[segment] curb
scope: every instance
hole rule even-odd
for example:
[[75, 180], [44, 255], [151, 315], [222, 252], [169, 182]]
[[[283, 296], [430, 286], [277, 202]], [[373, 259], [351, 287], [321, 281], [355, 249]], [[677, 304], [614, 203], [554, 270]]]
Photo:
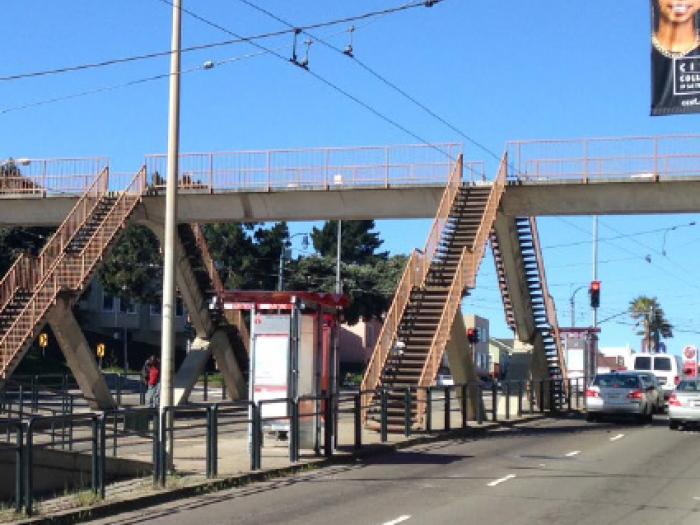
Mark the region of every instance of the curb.
[[[398, 443], [386, 443], [363, 445], [361, 449], [342, 452], [329, 458], [313, 460], [309, 463], [292, 465], [285, 467], [265, 470], [208, 481], [185, 487], [170, 489], [136, 498], [65, 510], [51, 515], [28, 518], [14, 522], [23, 525], [64, 525], [108, 517], [122, 513], [130, 512], [184, 498], [201, 495], [227, 489], [241, 487], [251, 483], [283, 477], [331, 466], [352, 463], [359, 459], [389, 453], [418, 445], [438, 442], [465, 436], [484, 435], [490, 430], [512, 426], [522, 423], [536, 421], [547, 418], [545, 414], [537, 414], [524, 418], [513, 418], [507, 421], [485, 422], [483, 426], [471, 425], [464, 429], [459, 428], [428, 435], [410, 437]], [[568, 412], [563, 412], [558, 417], [564, 416]], [[578, 413], [575, 409], [571, 413]]]

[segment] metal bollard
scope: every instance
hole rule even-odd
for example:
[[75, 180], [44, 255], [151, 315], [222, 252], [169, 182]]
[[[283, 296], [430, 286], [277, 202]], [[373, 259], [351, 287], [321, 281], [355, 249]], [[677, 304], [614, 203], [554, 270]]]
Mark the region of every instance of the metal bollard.
[[204, 384], [203, 399], [204, 401], [208, 401], [208, 371], [204, 370]]
[[539, 405], [539, 409], [540, 413], [544, 413], [544, 402], [545, 398], [544, 385], [544, 381], [540, 381], [539, 386], [540, 394]]
[[481, 385], [477, 385], [477, 422], [479, 425], [483, 424], [484, 418], [484, 412], [483, 393], [483, 389]]
[[98, 492], [99, 481], [98, 477], [99, 461], [99, 446], [98, 442], [99, 436], [99, 420], [94, 416], [91, 422], [92, 431], [91, 442], [91, 450], [92, 454], [91, 461], [91, 488], [93, 493], [97, 494]]
[[451, 430], [451, 423], [450, 419], [451, 415], [451, 397], [449, 385], [444, 388], [444, 430]]
[[25, 502], [25, 513], [30, 517], [33, 513], [33, 419], [31, 419], [27, 427], [26, 446], [25, 455], [24, 476], [25, 486], [24, 490]]
[[153, 426], [152, 437], [152, 450], [153, 472], [153, 484], [155, 487], [158, 483], [160, 478], [160, 471], [161, 467], [160, 462], [161, 455], [159, 446], [160, 446], [159, 438], [160, 434], [159, 429], [160, 419], [156, 410], [152, 415], [152, 422]]
[[492, 392], [492, 421], [495, 422], [498, 420], [497, 414], [498, 400], [498, 393], [496, 383], [495, 385], [495, 381], [491, 388]]
[[505, 390], [505, 398], [506, 402], [505, 411], [505, 418], [506, 420], [510, 420], [510, 383], [506, 381]]
[[262, 442], [261, 438], [262, 430], [261, 411], [260, 406], [253, 403], [251, 412], [252, 414], [252, 450], [251, 448], [252, 456], [252, 470], [259, 470], [261, 467], [261, 460], [262, 450], [261, 452]]
[[324, 415], [325, 420], [324, 423], [324, 453], [326, 458], [332, 457], [333, 453], [333, 400], [334, 396], [330, 394], [327, 395], [325, 400]]
[[568, 411], [571, 412], [572, 410], [572, 383], [571, 379], [567, 379], [567, 397]]
[[362, 398], [360, 393], [357, 393], [354, 398], [354, 449], [360, 449], [362, 445], [362, 405]]
[[23, 427], [21, 423], [16, 426], [16, 454], [15, 459], [16, 463], [15, 468], [15, 512], [21, 512], [23, 499], [23, 467], [24, 469], [23, 460]]
[[213, 470], [212, 464], [213, 460], [213, 431], [214, 433], [213, 408], [211, 405], [206, 408], [206, 457], [205, 461], [206, 463], [206, 478], [213, 478], [212, 470]]
[[117, 376], [116, 395], [116, 399], [117, 407], [121, 407], [122, 403], [122, 374], [118, 374]]
[[523, 390], [523, 382], [519, 380], [518, 385], [518, 417], [522, 417], [522, 412]]
[[298, 400], [290, 399], [289, 402], [290, 419], [289, 440], [289, 459], [293, 464], [299, 460], [299, 443], [298, 439], [299, 433], [299, 405]]
[[381, 442], [383, 443], [388, 441], [388, 398], [386, 389], [382, 388], [380, 392], [380, 426]]
[[468, 427], [468, 388], [466, 384], [463, 385], [461, 385], [461, 399], [462, 397], [461, 406], [461, 424], [463, 429]]
[[426, 432], [430, 433], [432, 430], [432, 391], [431, 387], [427, 387], [426, 392]]
[[404, 393], [404, 433], [405, 437], [409, 437], [411, 434], [411, 423], [412, 425], [411, 416], [411, 402], [412, 400], [411, 395], [411, 391], [410, 387], [407, 387]]

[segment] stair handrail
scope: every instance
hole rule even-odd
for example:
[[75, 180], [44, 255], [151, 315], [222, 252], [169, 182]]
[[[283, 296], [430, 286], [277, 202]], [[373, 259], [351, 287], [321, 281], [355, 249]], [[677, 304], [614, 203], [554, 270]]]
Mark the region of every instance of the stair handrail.
[[[78, 288], [90, 273], [106, 248], [123, 224], [125, 219], [140, 201], [145, 189], [145, 166], [135, 176], [128, 187], [120, 195], [115, 203], [79, 254], [75, 256], [67, 256], [64, 251], [36, 287], [32, 296], [25, 307], [8, 328], [0, 341], [0, 358], [2, 362], [0, 376], [6, 377], [8, 367], [28, 337], [36, 331], [37, 322], [42, 319], [61, 291], [67, 287]], [[110, 218], [114, 217], [118, 208], [123, 211], [109, 235], [104, 235], [105, 226]], [[80, 263], [79, 281], [73, 285], [71, 280], [72, 274], [71, 266], [76, 262]], [[94, 242], [100, 248], [96, 251], [88, 249]], [[25, 315], [29, 315], [29, 322], [21, 323]], [[94, 259], [86, 264], [86, 260], [92, 254]], [[135, 195], [133, 199], [126, 199]]]
[[[32, 291], [38, 284], [44, 274], [52, 264], [56, 262], [56, 256], [61, 253], [63, 248], [72, 238], [99, 200], [100, 192], [105, 193], [108, 186], [109, 174], [109, 168], [105, 167], [94, 179], [88, 188], [81, 196], [66, 217], [46, 243], [36, 258], [23, 254], [18, 257], [0, 281], [0, 312], [9, 303], [17, 290], [21, 288]], [[88, 211], [88, 198], [94, 194], [98, 196]], [[52, 252], [56, 255], [51, 259]], [[77, 229], [74, 224], [78, 224]]]
[[109, 183], [109, 167], [105, 167], [95, 178], [87, 189], [81, 196], [63, 221], [56, 230], [37, 257], [38, 272], [40, 276], [45, 274], [57, 260], [65, 248], [71, 241], [76, 232], [80, 229], [99, 202], [101, 197], [107, 192]]
[[498, 279], [500, 292], [507, 324], [511, 329], [515, 331], [516, 327], [513, 309], [508, 284], [506, 279], [505, 270], [502, 253], [498, 237], [494, 228], [491, 233], [490, 238], [490, 242]]
[[532, 234], [533, 250], [535, 254], [539, 273], [539, 280], [542, 290], [542, 294], [545, 306], [546, 315], [551, 328], [555, 343], [559, 365], [562, 375], [562, 379], [567, 379], [568, 375], [565, 365], [564, 350], [560, 335], [556, 308], [554, 300], [549, 291], [548, 287], [538, 231], [537, 222], [535, 217], [529, 217], [529, 221]]
[[224, 286], [217, 268], [216, 267], [212, 256], [208, 248], [208, 244], [201, 225], [197, 223], [190, 224], [195, 240], [197, 246], [201, 253], [202, 260], [212, 283], [217, 296], [224, 291]]
[[443, 233], [444, 228], [447, 223], [454, 201], [462, 184], [463, 176], [463, 155], [460, 154], [448, 179], [445, 189], [443, 193], [423, 251], [425, 255], [421, 272], [421, 284], [424, 284], [426, 278], [431, 264], [438, 249]]
[[422, 283], [422, 271], [424, 264], [424, 255], [418, 250], [414, 250], [408, 260], [402, 276], [396, 289], [392, 303], [386, 314], [369, 362], [366, 368], [360, 389], [362, 393], [362, 406], [363, 420], [366, 416], [367, 410], [373, 396], [372, 392], [379, 386], [383, 368], [396, 342], [398, 329], [406, 307], [409, 302], [412, 290]]
[[15, 261], [0, 281], [0, 311], [2, 311], [12, 300], [17, 290], [21, 289], [32, 290], [37, 278], [34, 274], [35, 270], [35, 262], [32, 257], [22, 253]]
[[421, 387], [431, 386], [437, 373], [450, 336], [453, 321], [458, 312], [464, 292], [467, 287], [474, 287], [479, 266], [485, 254], [487, 241], [494, 223], [501, 197], [504, 191], [507, 174], [507, 151], [502, 158], [497, 177], [493, 181], [491, 190], [485, 206], [481, 222], [471, 247], [465, 246], [462, 251], [451, 285], [448, 292], [440, 319], [431, 343], [429, 351], [418, 382], [417, 418], [421, 423], [425, 410], [426, 394], [427, 390]]

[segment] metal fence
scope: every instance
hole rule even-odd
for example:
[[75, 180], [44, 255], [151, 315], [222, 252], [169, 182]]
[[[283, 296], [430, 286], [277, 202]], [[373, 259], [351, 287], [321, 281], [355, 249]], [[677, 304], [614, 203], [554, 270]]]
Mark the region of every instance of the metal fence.
[[[52, 496], [35, 486], [36, 452], [41, 449], [67, 451], [89, 457], [89, 479], [82, 483], [72, 482], [74, 490], [90, 489], [99, 498], [104, 498], [111, 474], [108, 465], [110, 458], [138, 459], [156, 487], [165, 487], [175, 472], [199, 473], [206, 478], [214, 478], [220, 475], [222, 463], [234, 452], [247, 460], [238, 472], [256, 471], [266, 467], [299, 463], [309, 457], [331, 457], [336, 450], [356, 450], [371, 444], [379, 444], [421, 433], [434, 433], [482, 425], [487, 421], [508, 420], [528, 414], [557, 412], [582, 408], [583, 380], [577, 381], [506, 382], [486, 386], [482, 383], [398, 389], [381, 388], [372, 392], [354, 390], [333, 394], [264, 400], [257, 403], [246, 401], [193, 404], [179, 407], [167, 407], [160, 415], [156, 409], [139, 407], [123, 408], [102, 412], [60, 413], [53, 415], [22, 414], [25, 418], [15, 417], [2, 421], [3, 446], [14, 451], [15, 483], [14, 508], [32, 514], [36, 509], [36, 498]], [[418, 390], [424, 390], [426, 413], [420, 423], [416, 417], [415, 409]], [[285, 437], [271, 437], [271, 428], [285, 428]], [[401, 425], [390, 424], [390, 418], [395, 421], [399, 412]], [[390, 397], [404, 401], [389, 403]], [[268, 410], [275, 405], [283, 410]]]

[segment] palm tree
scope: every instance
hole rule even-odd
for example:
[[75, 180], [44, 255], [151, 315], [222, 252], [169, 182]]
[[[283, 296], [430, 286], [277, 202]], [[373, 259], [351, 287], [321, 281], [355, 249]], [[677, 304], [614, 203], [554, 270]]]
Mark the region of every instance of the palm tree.
[[630, 316], [639, 323], [643, 322], [642, 329], [636, 333], [643, 336], [642, 343], [642, 347], [650, 351], [656, 351], [658, 347], [660, 337], [667, 338], [673, 338], [672, 326], [665, 317], [664, 313], [658, 302], [656, 297], [638, 296], [630, 302], [629, 309]]

